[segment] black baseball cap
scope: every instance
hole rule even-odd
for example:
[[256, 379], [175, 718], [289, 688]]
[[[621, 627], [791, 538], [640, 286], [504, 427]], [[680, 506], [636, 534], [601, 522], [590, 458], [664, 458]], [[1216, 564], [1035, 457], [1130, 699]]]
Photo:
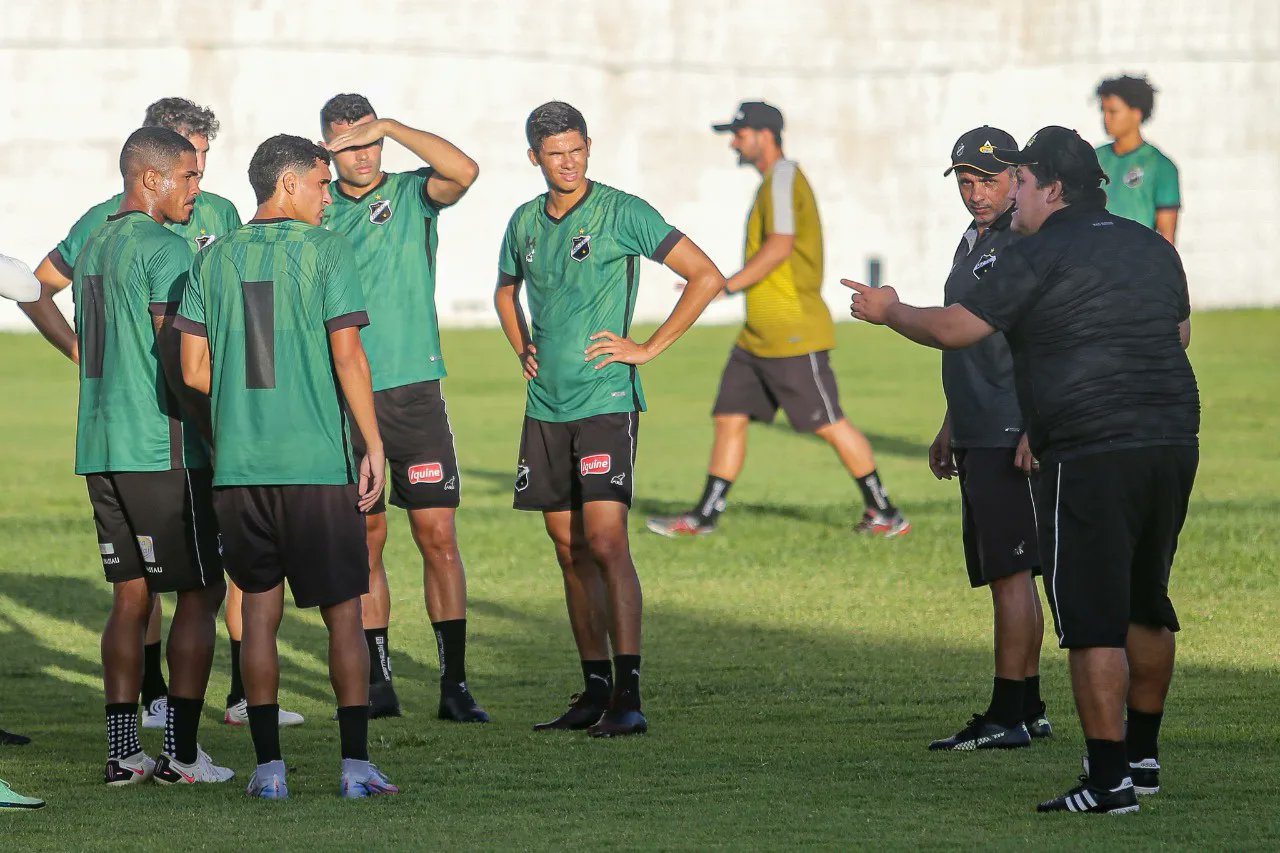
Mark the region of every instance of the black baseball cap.
[[1041, 165], [1049, 171], [1055, 180], [1060, 180], [1067, 185], [1098, 188], [1102, 182], [1109, 180], [1100, 165], [1094, 148], [1075, 131], [1061, 126], [1047, 126], [1034, 133], [1023, 148], [998, 148], [992, 153], [999, 162], [1011, 165]]
[[1006, 170], [1009, 165], [996, 159], [993, 155], [994, 149], [1017, 149], [1016, 140], [1008, 133], [1003, 130], [985, 125], [969, 131], [959, 137], [952, 149], [951, 166], [943, 173], [944, 178], [957, 168], [968, 168], [990, 175], [995, 175]]
[[784, 124], [782, 113], [776, 107], [764, 102], [742, 102], [739, 107], [737, 112], [733, 119], [726, 123], [711, 125], [716, 132], [735, 132], [741, 128], [748, 128], [760, 130], [768, 129], [778, 133], [782, 131]]

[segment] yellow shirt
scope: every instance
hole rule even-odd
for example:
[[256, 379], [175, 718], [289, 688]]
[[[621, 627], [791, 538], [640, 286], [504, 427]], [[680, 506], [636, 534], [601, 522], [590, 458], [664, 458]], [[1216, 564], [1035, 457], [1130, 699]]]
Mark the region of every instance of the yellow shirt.
[[791, 255], [761, 281], [746, 290], [746, 323], [737, 340], [737, 345], [757, 356], [769, 358], [790, 357], [834, 348], [834, 323], [820, 292], [823, 270], [823, 247], [821, 226], [815, 198], [807, 180], [794, 161], [780, 159], [765, 177], [756, 195], [747, 223], [745, 258], [750, 259], [761, 247], [769, 234], [794, 235], [795, 241]]

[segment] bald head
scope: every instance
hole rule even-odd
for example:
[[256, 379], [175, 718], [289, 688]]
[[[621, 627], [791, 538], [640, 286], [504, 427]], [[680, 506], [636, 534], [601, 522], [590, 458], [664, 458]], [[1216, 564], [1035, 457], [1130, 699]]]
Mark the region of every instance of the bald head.
[[195, 155], [196, 149], [187, 139], [172, 130], [159, 127], [145, 127], [135, 130], [126, 140], [120, 155], [120, 172], [126, 183], [131, 183], [144, 172], [150, 170], [165, 174], [170, 173], [183, 154]]

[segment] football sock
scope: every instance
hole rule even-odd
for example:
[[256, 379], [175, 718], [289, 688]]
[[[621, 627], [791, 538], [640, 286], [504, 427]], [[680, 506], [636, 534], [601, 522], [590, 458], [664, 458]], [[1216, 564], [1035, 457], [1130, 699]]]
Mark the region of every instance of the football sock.
[[168, 716], [164, 739], [164, 752], [184, 764], [193, 764], [197, 757], [197, 735], [201, 712], [204, 704], [202, 699], [191, 699], [172, 696], [168, 700]]
[[694, 512], [703, 524], [714, 525], [726, 508], [725, 500], [733, 481], [708, 474], [703, 493]]
[[466, 681], [465, 659], [466, 641], [466, 618], [461, 619], [447, 620], [431, 623], [436, 636], [440, 665], [441, 683], [459, 685]]
[[1125, 745], [1124, 741], [1113, 741], [1098, 739], [1085, 739], [1089, 761], [1089, 782], [1092, 787], [1111, 790], [1118, 786], [1128, 774]]
[[1137, 763], [1145, 759], [1158, 759], [1158, 738], [1163, 712], [1148, 713], [1129, 708], [1127, 714], [1126, 739], [1127, 755], [1130, 762]]
[[639, 683], [641, 655], [615, 655], [614, 660], [615, 684], [615, 696], [621, 698], [627, 707], [638, 710], [640, 706], [640, 687]]
[[866, 508], [875, 510], [887, 515], [891, 515], [896, 512], [896, 508], [890, 500], [887, 492], [880, 481], [877, 469], [864, 476], [855, 478], [861, 492]]
[[1024, 684], [1024, 717], [1029, 717], [1040, 713], [1043, 701], [1040, 695], [1040, 675], [1026, 677]]
[[168, 689], [164, 677], [162, 666], [162, 655], [161, 642], [144, 645], [144, 655], [143, 678], [141, 690], [142, 705], [148, 708], [154, 700], [167, 694]]
[[1024, 681], [995, 677], [991, 701], [985, 716], [990, 720], [1003, 726], [1010, 727], [1017, 725], [1023, 719], [1024, 697]]
[[369, 652], [370, 660], [370, 685], [382, 681], [388, 682], [392, 680], [388, 641], [388, 627], [368, 628], [364, 631]]
[[230, 665], [231, 685], [226, 701], [226, 707], [231, 707], [245, 698], [244, 688], [240, 668], [240, 650], [241, 642], [236, 640], [230, 640]]
[[341, 756], [344, 760], [349, 759], [368, 762], [368, 733], [369, 705], [342, 706], [337, 709], [337, 717], [340, 731], [341, 749]]
[[248, 705], [247, 711], [252, 741], [255, 751], [257, 764], [261, 765], [282, 759], [279, 736], [279, 704], [269, 704], [267, 705]]
[[583, 660], [581, 663], [584, 680], [585, 694], [598, 704], [607, 704], [612, 694], [613, 684], [611, 661], [606, 660]]
[[105, 705], [106, 713], [106, 726], [108, 742], [108, 759], [122, 759], [135, 754], [142, 749], [138, 734], [138, 707], [136, 703], [110, 703]]

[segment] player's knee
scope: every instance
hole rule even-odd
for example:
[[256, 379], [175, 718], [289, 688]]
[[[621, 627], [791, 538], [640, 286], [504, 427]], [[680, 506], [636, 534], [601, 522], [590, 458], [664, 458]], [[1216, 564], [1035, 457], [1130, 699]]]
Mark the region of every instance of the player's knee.
[[366, 536], [371, 551], [376, 547], [380, 552], [388, 537], [388, 529], [386, 512], [366, 515]]
[[717, 433], [726, 434], [738, 434], [745, 433], [749, 425], [749, 417], [742, 415], [733, 414], [735, 415], [713, 415], [713, 421]]
[[629, 559], [629, 545], [625, 531], [607, 530], [605, 531], [594, 531], [587, 534], [587, 545], [592, 559], [603, 568], [613, 566], [621, 560]]
[[153, 601], [153, 597], [147, 587], [145, 580], [138, 580], [115, 584], [113, 599], [113, 612], [117, 617], [134, 621], [147, 621], [150, 617]]

